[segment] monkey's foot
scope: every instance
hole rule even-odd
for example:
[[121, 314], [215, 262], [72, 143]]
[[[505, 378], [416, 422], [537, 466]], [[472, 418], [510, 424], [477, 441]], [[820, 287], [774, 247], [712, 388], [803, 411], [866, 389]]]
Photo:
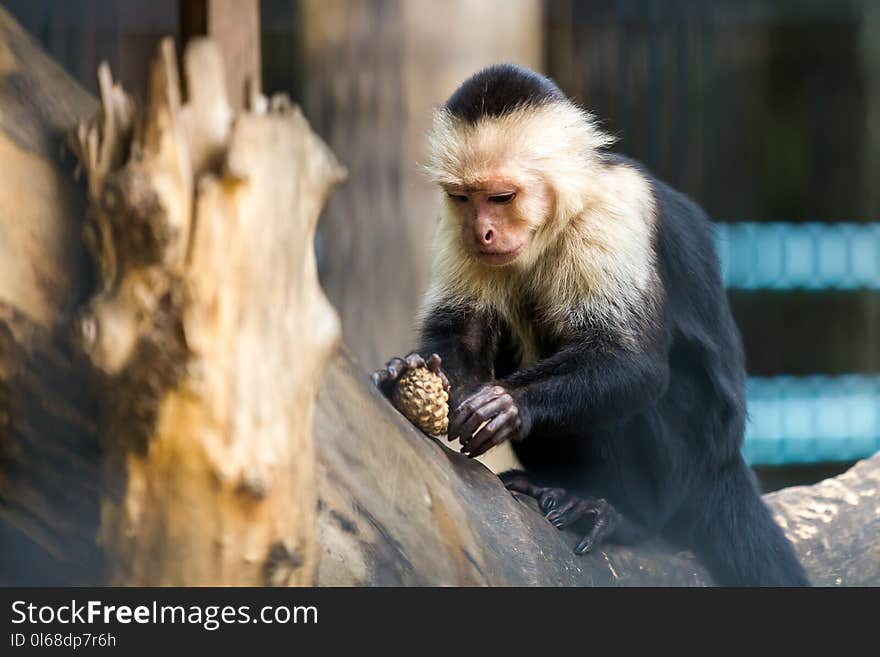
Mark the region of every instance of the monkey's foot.
[[535, 484], [522, 472], [514, 471], [499, 475], [508, 490], [526, 495], [535, 499], [547, 520], [560, 530], [570, 527], [586, 519], [591, 520], [589, 527], [574, 549], [577, 554], [585, 554], [598, 545], [612, 537], [621, 517], [609, 502], [603, 498], [583, 497], [571, 493], [561, 488], [540, 486]]

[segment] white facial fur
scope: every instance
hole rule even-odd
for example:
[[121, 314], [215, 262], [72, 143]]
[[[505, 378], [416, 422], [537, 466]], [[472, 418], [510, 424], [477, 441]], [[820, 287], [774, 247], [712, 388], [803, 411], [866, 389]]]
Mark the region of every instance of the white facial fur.
[[520, 110], [500, 118], [484, 119], [474, 125], [465, 124], [441, 110], [436, 117], [428, 170], [437, 184], [470, 186], [492, 179], [500, 170], [529, 184], [548, 184], [554, 201], [549, 216], [530, 216], [532, 234], [528, 247], [516, 261], [502, 268], [483, 265], [462, 249], [460, 229], [447, 199], [441, 199], [440, 221], [434, 239], [431, 283], [423, 303], [423, 317], [439, 304], [459, 305], [498, 313], [512, 328], [521, 346], [523, 364], [536, 359], [535, 331], [547, 331], [555, 338], [564, 339], [586, 323], [607, 327], [626, 345], [634, 322], [650, 321], [650, 311], [659, 290], [653, 244], [656, 208], [650, 182], [631, 166], [603, 162], [599, 150], [610, 144], [612, 139], [598, 130], [591, 116], [568, 102]]

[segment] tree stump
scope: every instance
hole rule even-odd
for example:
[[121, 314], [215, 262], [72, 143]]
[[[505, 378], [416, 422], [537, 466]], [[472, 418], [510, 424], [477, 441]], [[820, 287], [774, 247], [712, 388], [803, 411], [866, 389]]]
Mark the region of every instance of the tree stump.
[[316, 493], [312, 431], [316, 390], [323, 370], [339, 339], [339, 321], [319, 287], [312, 245], [317, 218], [330, 190], [344, 178], [344, 170], [286, 97], [268, 99], [252, 92], [246, 111], [234, 116], [228, 102], [221, 56], [212, 40], [191, 40], [183, 58], [188, 98], [182, 98], [173, 43], [165, 39], [152, 69], [148, 103], [141, 111], [112, 80], [106, 65], [100, 69], [101, 111], [91, 122], [80, 124], [74, 146], [87, 173], [90, 205], [85, 235], [97, 270], [97, 292], [80, 315], [81, 342], [97, 374], [105, 492], [102, 499], [100, 543], [109, 557], [109, 582], [130, 585], [310, 585], [316, 566]]

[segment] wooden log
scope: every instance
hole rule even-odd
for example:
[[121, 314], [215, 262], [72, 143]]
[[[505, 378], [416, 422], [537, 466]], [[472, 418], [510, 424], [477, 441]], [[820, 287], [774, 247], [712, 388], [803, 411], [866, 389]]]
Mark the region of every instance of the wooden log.
[[[712, 584], [708, 574], [693, 556], [657, 540], [632, 547], [608, 546], [581, 557], [572, 552], [578, 538], [573, 533], [557, 531], [527, 499], [513, 497], [487, 468], [415, 430], [368, 382], [367, 376], [344, 354], [332, 364], [319, 397], [316, 431], [320, 493], [319, 540], [322, 552], [317, 579], [318, 585], [330, 585], [695, 586]], [[785, 528], [815, 585], [835, 586], [878, 586], [880, 577], [880, 453], [838, 477], [811, 486], [795, 487], [764, 496], [779, 523]]]
[[152, 72], [149, 102], [142, 112], [111, 79], [106, 67], [100, 71], [102, 112], [78, 130], [76, 149], [88, 175], [90, 207], [87, 235], [98, 273], [97, 292], [81, 316], [82, 344], [98, 373], [106, 493], [102, 500], [100, 542], [108, 554], [111, 583], [135, 585], [310, 585], [316, 565], [313, 407], [320, 374], [339, 339], [338, 319], [318, 286], [312, 243], [316, 221], [328, 193], [345, 172], [288, 99], [252, 96], [253, 106], [233, 118], [227, 99], [222, 57], [214, 41], [191, 40], [183, 59], [188, 98], [182, 99], [172, 41], [164, 41]]

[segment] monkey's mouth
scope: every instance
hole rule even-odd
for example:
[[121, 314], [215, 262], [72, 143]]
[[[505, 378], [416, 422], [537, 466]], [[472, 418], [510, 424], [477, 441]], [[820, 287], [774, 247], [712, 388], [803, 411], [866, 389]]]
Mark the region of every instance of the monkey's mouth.
[[523, 244], [508, 251], [488, 251], [480, 250], [475, 254], [479, 260], [485, 264], [493, 266], [502, 266], [513, 262], [520, 254], [523, 249]]

